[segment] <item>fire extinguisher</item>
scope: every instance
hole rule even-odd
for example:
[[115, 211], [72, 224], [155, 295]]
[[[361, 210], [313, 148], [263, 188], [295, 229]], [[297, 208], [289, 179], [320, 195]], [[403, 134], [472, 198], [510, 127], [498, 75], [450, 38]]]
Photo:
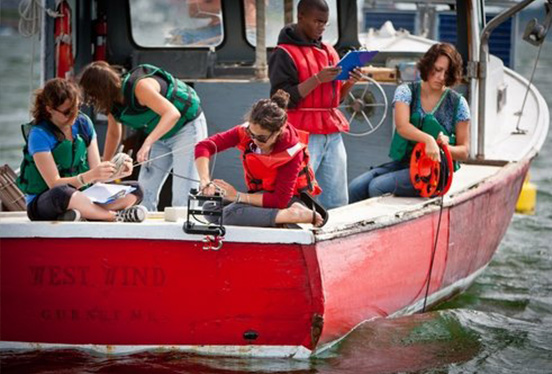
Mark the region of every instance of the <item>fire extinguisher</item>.
[[63, 0], [59, 2], [57, 9], [58, 16], [55, 20], [54, 27], [54, 33], [56, 49], [55, 64], [56, 62], [56, 77], [69, 78], [73, 76], [74, 56], [73, 58], [72, 43], [71, 16], [71, 9], [66, 0]]
[[95, 38], [93, 59], [96, 61], [102, 60], [105, 61], [106, 59], [106, 52], [107, 30], [107, 24], [106, 17], [105, 13], [101, 13], [96, 20], [94, 26]]

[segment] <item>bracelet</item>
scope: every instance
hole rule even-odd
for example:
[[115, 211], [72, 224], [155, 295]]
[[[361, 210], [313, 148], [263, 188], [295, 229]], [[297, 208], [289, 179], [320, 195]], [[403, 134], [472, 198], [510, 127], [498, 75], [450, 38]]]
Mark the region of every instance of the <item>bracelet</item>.
[[84, 186], [86, 183], [84, 181], [82, 174], [78, 174], [76, 177], [77, 181], [79, 182], [81, 186]]
[[239, 192], [237, 192], [236, 197], [235, 203], [240, 203], [241, 201], [241, 193]]
[[316, 80], [318, 83], [318, 84], [322, 84], [322, 82], [318, 76], [318, 74], [315, 74], [314, 76]]

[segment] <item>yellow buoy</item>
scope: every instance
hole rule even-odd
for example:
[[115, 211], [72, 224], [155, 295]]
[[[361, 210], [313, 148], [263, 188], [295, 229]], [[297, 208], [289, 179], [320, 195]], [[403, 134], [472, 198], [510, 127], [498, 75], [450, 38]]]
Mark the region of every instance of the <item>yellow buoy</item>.
[[537, 186], [529, 181], [529, 173], [523, 184], [522, 189], [517, 202], [516, 207], [516, 212], [523, 214], [529, 214], [531, 215], [535, 213], [536, 202], [537, 194]]

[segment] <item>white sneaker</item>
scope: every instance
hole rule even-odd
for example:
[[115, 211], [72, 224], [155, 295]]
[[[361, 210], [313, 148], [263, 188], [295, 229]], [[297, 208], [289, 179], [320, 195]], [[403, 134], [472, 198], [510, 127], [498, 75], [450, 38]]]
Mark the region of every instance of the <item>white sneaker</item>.
[[141, 205], [135, 205], [122, 210], [116, 212], [116, 222], [142, 222], [146, 219], [148, 211], [147, 208]]

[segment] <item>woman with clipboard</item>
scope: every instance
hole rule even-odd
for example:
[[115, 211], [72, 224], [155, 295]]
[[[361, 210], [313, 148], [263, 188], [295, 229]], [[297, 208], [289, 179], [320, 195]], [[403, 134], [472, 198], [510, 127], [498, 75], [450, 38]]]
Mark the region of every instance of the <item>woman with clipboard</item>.
[[78, 221], [82, 218], [103, 221], [141, 222], [146, 218], [147, 210], [138, 204], [143, 196], [142, 190], [136, 182], [128, 182], [134, 190], [122, 197], [106, 204], [96, 204], [81, 191], [92, 183], [122, 178], [131, 174], [133, 169], [132, 160], [127, 156], [119, 157], [123, 160], [120, 170], [116, 170], [116, 165], [109, 161], [101, 162], [94, 128], [90, 119], [79, 111], [79, 90], [75, 84], [65, 79], [56, 78], [47, 82], [44, 87], [36, 92], [32, 113], [34, 118], [31, 123], [23, 125], [23, 132], [25, 140], [24, 155], [17, 184], [26, 195], [28, 217], [32, 220], [53, 220]]

